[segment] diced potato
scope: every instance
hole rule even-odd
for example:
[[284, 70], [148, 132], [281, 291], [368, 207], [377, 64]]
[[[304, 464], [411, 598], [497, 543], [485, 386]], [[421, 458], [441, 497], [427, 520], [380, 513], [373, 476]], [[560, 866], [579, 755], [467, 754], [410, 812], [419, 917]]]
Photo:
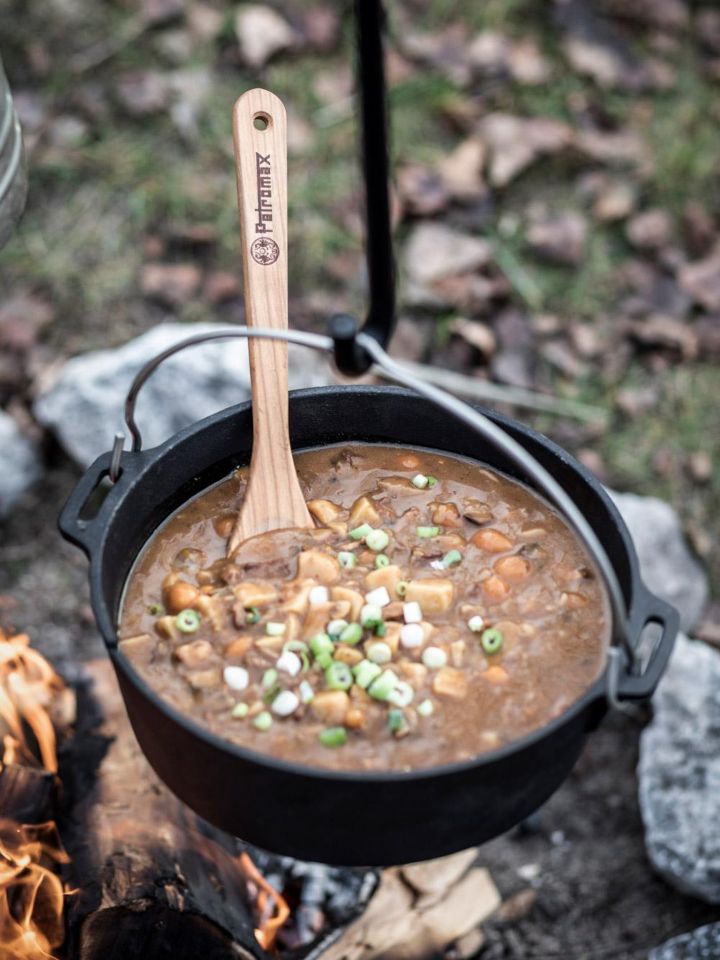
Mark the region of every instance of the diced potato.
[[307, 502], [308, 511], [321, 523], [326, 526], [332, 522], [340, 519], [344, 512], [342, 508], [331, 501], [326, 499], [315, 499]]
[[480, 525], [491, 522], [493, 518], [492, 510], [488, 505], [479, 500], [469, 498], [465, 500], [463, 507], [463, 513], [464, 517], [474, 523]]
[[320, 584], [331, 584], [340, 578], [340, 565], [336, 557], [320, 550], [312, 549], [301, 552], [298, 557], [297, 577], [301, 579], [311, 579]]
[[509, 675], [505, 669], [497, 664], [489, 667], [479, 675], [484, 679], [493, 684], [505, 684], [509, 679]]
[[219, 668], [214, 667], [202, 670], [195, 670], [187, 674], [187, 681], [193, 689], [205, 689], [219, 685], [221, 680], [221, 673]]
[[348, 531], [348, 523], [341, 521], [334, 521], [327, 524], [328, 529], [337, 534], [343, 537], [347, 535]]
[[464, 640], [456, 640], [450, 644], [450, 649], [449, 658], [453, 667], [457, 668], [461, 668], [463, 665], [466, 648], [466, 644]]
[[310, 708], [314, 716], [323, 723], [331, 726], [343, 724], [350, 705], [350, 699], [347, 693], [343, 691], [333, 691], [329, 690], [318, 693], [311, 702]]
[[343, 644], [337, 644], [334, 651], [333, 658], [350, 666], [356, 665], [363, 659], [363, 655], [362, 651], [354, 647]]
[[120, 640], [119, 646], [123, 653], [130, 659], [136, 661], [140, 659], [147, 660], [151, 657], [157, 646], [157, 640], [149, 634], [145, 633]]
[[254, 646], [265, 654], [280, 654], [284, 645], [287, 641], [284, 634], [278, 637], [264, 636], [259, 638], [254, 642]]
[[369, 591], [381, 587], [385, 587], [391, 598], [396, 596], [396, 586], [403, 578], [403, 572], [399, 566], [391, 564], [383, 568], [375, 569], [366, 575], [365, 579], [365, 583]]
[[187, 666], [194, 669], [202, 667], [212, 656], [214, 651], [212, 646], [207, 640], [198, 640], [183, 644], [175, 649], [173, 653], [175, 657]]
[[201, 594], [197, 587], [185, 581], [179, 579], [174, 583], [163, 591], [163, 597], [166, 608], [170, 613], [177, 614], [185, 609], [196, 607], [198, 599]]
[[454, 586], [451, 580], [447, 579], [432, 579], [413, 580], [409, 582], [405, 596], [406, 602], [418, 602], [424, 614], [432, 614], [441, 613], [449, 609], [453, 601], [454, 593]]
[[493, 575], [482, 581], [482, 589], [488, 601], [493, 602], [500, 602], [506, 598], [509, 592], [509, 587], [499, 576]]
[[224, 649], [224, 655], [228, 658], [240, 658], [244, 657], [251, 647], [253, 643], [253, 638], [248, 635], [240, 635], [228, 643]]
[[355, 621], [359, 619], [361, 609], [364, 604], [364, 597], [357, 591], [350, 588], [340, 586], [336, 586], [331, 589], [331, 599], [334, 601], [350, 603], [348, 614], [350, 620]]
[[399, 646], [400, 633], [403, 625], [399, 622], [386, 622], [386, 628], [385, 635], [381, 638], [390, 648], [394, 656], [397, 653]]
[[177, 581], [181, 579], [180, 574], [174, 571], [167, 574], [162, 581], [161, 586], [163, 592], [170, 589]]
[[177, 640], [181, 637], [181, 633], [177, 627], [174, 616], [167, 615], [162, 617], [155, 621], [155, 630], [159, 635], [172, 640]]
[[329, 621], [336, 619], [347, 619], [351, 609], [349, 601], [342, 600], [310, 607], [301, 628], [301, 635], [303, 639], [308, 639], [319, 633], [324, 632]]
[[400, 673], [411, 685], [416, 690], [420, 689], [423, 685], [426, 679], [428, 671], [424, 664], [415, 662], [403, 658], [397, 665]]
[[499, 531], [494, 529], [483, 529], [475, 533], [471, 538], [471, 542], [478, 547], [488, 553], [500, 553], [505, 552], [511, 549], [513, 545], [511, 540]]
[[394, 491], [404, 490], [417, 491], [410, 479], [399, 476], [389, 476], [380, 479], [377, 484], [377, 487], [383, 490]]
[[350, 729], [360, 729], [364, 727], [366, 720], [366, 713], [360, 708], [352, 705], [348, 710], [345, 716], [344, 725]]
[[309, 603], [309, 593], [315, 584], [311, 581], [306, 581], [294, 580], [284, 585], [283, 590], [283, 602], [280, 606], [280, 611], [298, 614], [302, 617], [306, 613]]
[[431, 517], [433, 524], [448, 527], [462, 527], [462, 518], [460, 512], [455, 504], [451, 502], [437, 502], [431, 505]]
[[585, 596], [576, 592], [569, 592], [561, 594], [561, 604], [569, 609], [579, 609], [585, 606], [588, 602]]
[[435, 694], [442, 696], [447, 696], [458, 699], [463, 698], [467, 695], [468, 689], [468, 682], [466, 674], [462, 671], [452, 667], [443, 667], [434, 674], [432, 687]]
[[200, 596], [195, 604], [195, 608], [208, 620], [215, 631], [220, 631], [226, 623], [228, 610], [225, 604], [223, 596], [219, 594], [211, 596]]
[[367, 523], [374, 527], [378, 527], [381, 522], [381, 517], [373, 501], [368, 496], [361, 496], [352, 505], [349, 517], [349, 525], [351, 529], [361, 525]]
[[434, 625], [427, 621], [421, 621], [420, 625], [423, 631], [423, 644], [427, 644], [430, 640], [436, 629]]
[[273, 602], [277, 599], [278, 593], [275, 587], [271, 583], [248, 582], [243, 582], [233, 588], [233, 594], [242, 604], [246, 608], [263, 606]]
[[521, 582], [529, 575], [531, 568], [529, 561], [518, 555], [514, 555], [500, 558], [494, 565], [495, 571], [504, 579], [513, 582]]

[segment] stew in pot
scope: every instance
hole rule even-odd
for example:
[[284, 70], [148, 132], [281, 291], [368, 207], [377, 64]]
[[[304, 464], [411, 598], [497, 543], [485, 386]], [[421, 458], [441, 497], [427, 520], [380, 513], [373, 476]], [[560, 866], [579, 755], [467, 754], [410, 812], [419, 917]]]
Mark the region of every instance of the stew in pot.
[[335, 769], [408, 770], [469, 759], [528, 733], [563, 712], [597, 677], [604, 661], [609, 621], [604, 590], [585, 551], [559, 514], [535, 493], [508, 477], [471, 461], [427, 450], [359, 444], [321, 448], [296, 455], [298, 474], [317, 529], [277, 531], [248, 540], [228, 559], [226, 546], [243, 493], [247, 471], [241, 470], [182, 507], [160, 528], [143, 551], [129, 578], [120, 618], [120, 649], [147, 683], [168, 703], [227, 740], [281, 758]]

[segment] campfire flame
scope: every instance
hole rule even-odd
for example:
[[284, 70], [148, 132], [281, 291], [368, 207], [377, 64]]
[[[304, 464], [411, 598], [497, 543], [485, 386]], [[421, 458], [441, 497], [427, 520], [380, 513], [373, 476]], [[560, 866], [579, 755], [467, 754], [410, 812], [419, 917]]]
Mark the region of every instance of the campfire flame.
[[[0, 818], [0, 956], [5, 960], [53, 960], [55, 950], [62, 944], [64, 937], [63, 911], [65, 891], [55, 869], [69, 860], [63, 848], [54, 822], [39, 824], [20, 824]], [[1, 769], [13, 763], [57, 773], [57, 744], [53, 718], [72, 694], [42, 655], [31, 648], [27, 635], [8, 636], [0, 629], [0, 728], [3, 746]]]
[[268, 882], [253, 862], [247, 853], [243, 851], [238, 860], [239, 865], [247, 881], [249, 892], [254, 895], [255, 899], [254, 907], [258, 918], [259, 925], [254, 932], [259, 945], [268, 952], [273, 949], [278, 933], [289, 917], [290, 913], [290, 908], [287, 902]]

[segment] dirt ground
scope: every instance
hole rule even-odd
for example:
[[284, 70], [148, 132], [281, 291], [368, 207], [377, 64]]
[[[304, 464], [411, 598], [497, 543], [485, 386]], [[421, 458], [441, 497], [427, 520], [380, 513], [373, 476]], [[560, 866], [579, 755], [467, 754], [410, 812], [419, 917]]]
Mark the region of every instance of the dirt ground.
[[[486, 845], [483, 858], [505, 900], [501, 915], [488, 924], [486, 942], [478, 960], [642, 960], [650, 948], [677, 934], [720, 917], [720, 910], [678, 893], [653, 873], [645, 855], [635, 772], [641, 723], [618, 715], [609, 718], [592, 738], [569, 780], [529, 824]], [[25, 497], [11, 519], [0, 526], [0, 624], [16, 624], [29, 632], [34, 642], [66, 675], [73, 676], [80, 661], [103, 653], [89, 606], [86, 563], [80, 552], [63, 542], [56, 530], [57, 506], [69, 492], [78, 473], [56, 452], [53, 466], [41, 484]]]

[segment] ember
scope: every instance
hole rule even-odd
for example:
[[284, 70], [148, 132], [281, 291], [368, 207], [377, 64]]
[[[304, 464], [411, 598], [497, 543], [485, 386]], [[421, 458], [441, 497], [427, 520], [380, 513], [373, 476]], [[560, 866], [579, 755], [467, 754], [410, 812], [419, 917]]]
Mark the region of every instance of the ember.
[[[4, 960], [48, 960], [64, 940], [64, 889], [55, 869], [68, 861], [54, 822], [20, 824], [10, 819], [2, 819], [0, 823], [0, 954]], [[47, 771], [53, 775], [57, 770], [57, 743], [53, 721], [68, 720], [74, 696], [42, 655], [31, 649], [27, 635], [8, 636], [0, 630], [0, 726], [3, 742], [1, 773], [15, 766]]]

